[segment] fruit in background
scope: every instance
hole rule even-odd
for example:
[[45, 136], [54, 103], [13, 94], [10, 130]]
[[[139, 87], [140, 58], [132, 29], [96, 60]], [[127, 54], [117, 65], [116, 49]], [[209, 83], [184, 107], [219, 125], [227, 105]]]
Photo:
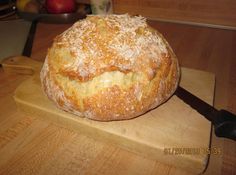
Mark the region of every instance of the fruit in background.
[[61, 13], [70, 13], [75, 11], [76, 7], [76, 5], [75, 0], [46, 0], [45, 6], [48, 13], [58, 14]]
[[40, 9], [40, 7], [39, 3], [35, 2], [37, 1], [32, 0], [26, 4], [24, 10], [26, 12], [34, 13], [38, 13]]
[[24, 11], [24, 9], [27, 3], [31, 1], [32, 0], [17, 0], [16, 2], [16, 6], [19, 11]]
[[16, 6], [19, 11], [26, 12], [34, 13], [38, 13], [40, 8], [40, 4], [35, 0], [17, 0], [16, 2]]

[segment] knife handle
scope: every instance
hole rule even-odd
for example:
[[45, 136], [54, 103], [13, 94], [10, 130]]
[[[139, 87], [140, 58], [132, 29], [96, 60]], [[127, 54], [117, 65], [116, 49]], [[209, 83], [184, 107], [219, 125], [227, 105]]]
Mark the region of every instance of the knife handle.
[[15, 56], [13, 57], [9, 57], [4, 59], [1, 63], [3, 67], [4, 72], [8, 73], [12, 73], [28, 75], [32, 75], [36, 72], [40, 72], [42, 65], [42, 63], [34, 60], [28, 57], [22, 56]]
[[236, 115], [228, 111], [225, 110], [221, 110], [218, 112], [217, 121], [214, 123], [215, 131], [216, 136], [221, 137], [225, 137], [236, 141]]

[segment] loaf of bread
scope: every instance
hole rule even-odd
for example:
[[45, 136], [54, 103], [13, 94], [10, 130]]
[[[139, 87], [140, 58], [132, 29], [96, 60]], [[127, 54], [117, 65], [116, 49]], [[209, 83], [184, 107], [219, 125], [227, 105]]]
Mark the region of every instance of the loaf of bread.
[[43, 89], [46, 95], [61, 109], [79, 116], [95, 120], [104, 121], [130, 119], [138, 116], [156, 107], [164, 102], [173, 94], [177, 87], [179, 79], [179, 68], [177, 59], [170, 46], [160, 33], [148, 25], [145, 18], [138, 16], [125, 15], [113, 15], [89, 16], [85, 19], [77, 22], [70, 28], [63, 33], [57, 36], [48, 51], [46, 59], [40, 75]]

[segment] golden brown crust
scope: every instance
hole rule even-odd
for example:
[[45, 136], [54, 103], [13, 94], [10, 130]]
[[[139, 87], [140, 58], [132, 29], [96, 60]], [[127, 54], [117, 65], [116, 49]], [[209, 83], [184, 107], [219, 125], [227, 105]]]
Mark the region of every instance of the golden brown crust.
[[171, 48], [163, 36], [146, 24], [145, 18], [139, 17], [131, 17], [128, 15], [109, 15], [107, 16], [90, 16], [86, 19], [76, 23], [69, 29], [60, 35], [56, 37], [52, 46], [49, 50], [41, 74], [41, 79], [44, 91], [50, 99], [56, 103], [59, 108], [77, 115], [86, 117], [91, 119], [103, 121], [128, 119], [133, 118], [159, 105], [168, 99], [174, 92], [178, 84], [179, 78], [179, 68], [177, 59]]

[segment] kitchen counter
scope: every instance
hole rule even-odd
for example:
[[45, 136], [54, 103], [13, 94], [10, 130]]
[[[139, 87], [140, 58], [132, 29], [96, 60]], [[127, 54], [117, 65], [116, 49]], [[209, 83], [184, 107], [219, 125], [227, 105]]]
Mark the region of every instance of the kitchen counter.
[[[184, 171], [138, 155], [104, 142], [91, 138], [80, 133], [69, 130], [48, 121], [42, 120], [32, 115], [27, 115], [17, 109], [12, 97], [15, 89], [22, 81], [28, 77], [24, 75], [16, 75], [4, 73], [2, 68], [0, 68], [0, 111], [0, 174], [102, 174], [182, 174], [190, 174]], [[236, 31], [225, 30], [159, 22], [150, 22], [150, 24], [161, 32], [169, 42], [176, 54], [180, 62], [181, 66], [202, 70], [214, 73], [216, 76], [215, 107], [229, 110], [236, 113], [236, 76], [235, 72], [236, 62], [235, 56], [236, 36]], [[222, 154], [211, 155], [209, 164], [205, 174], [236, 174], [236, 142], [226, 139], [216, 138], [213, 132], [212, 137], [212, 146], [220, 149]], [[40, 61], [44, 61], [47, 50], [55, 36], [63, 31], [70, 26], [70, 24], [62, 25], [39, 23], [37, 29], [31, 57], [36, 60]]]

